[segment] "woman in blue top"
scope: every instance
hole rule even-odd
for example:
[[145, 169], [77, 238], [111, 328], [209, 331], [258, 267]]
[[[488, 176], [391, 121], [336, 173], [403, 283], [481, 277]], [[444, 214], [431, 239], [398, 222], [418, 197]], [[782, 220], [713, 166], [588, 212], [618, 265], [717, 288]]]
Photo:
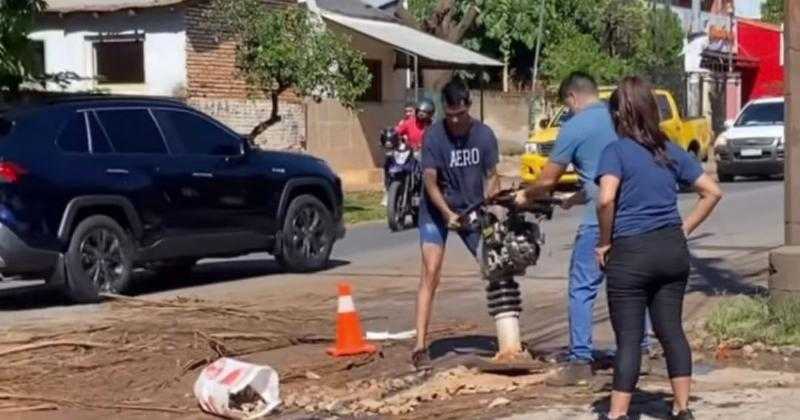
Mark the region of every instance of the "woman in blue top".
[[[688, 408], [691, 376], [691, 352], [682, 327], [682, 304], [690, 269], [686, 237], [707, 218], [723, 195], [718, 186], [691, 155], [672, 143], [660, 129], [658, 108], [650, 85], [637, 77], [626, 77], [610, 98], [610, 107], [619, 139], [608, 146], [601, 155], [596, 178], [600, 188], [597, 206], [600, 228], [600, 237], [596, 255], [607, 276], [607, 290], [610, 316], [617, 343], [612, 396], [608, 419], [627, 419], [627, 413], [640, 370], [640, 348], [646, 309], [650, 313], [654, 330], [663, 347], [674, 396], [672, 418], [677, 419], [694, 419]], [[685, 220], [681, 219], [677, 205], [678, 184], [693, 185], [700, 198], [694, 209]]]

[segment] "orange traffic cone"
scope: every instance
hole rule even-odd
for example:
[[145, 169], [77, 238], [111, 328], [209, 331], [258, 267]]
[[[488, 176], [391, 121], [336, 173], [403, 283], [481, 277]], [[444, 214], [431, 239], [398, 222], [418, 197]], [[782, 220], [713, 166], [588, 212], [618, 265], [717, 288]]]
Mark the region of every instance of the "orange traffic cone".
[[377, 350], [375, 346], [364, 341], [364, 336], [358, 314], [355, 309], [354, 303], [351, 294], [351, 288], [349, 284], [341, 282], [338, 286], [338, 309], [336, 333], [336, 345], [326, 350], [330, 355], [337, 357], [353, 355], [365, 353], [372, 353]]

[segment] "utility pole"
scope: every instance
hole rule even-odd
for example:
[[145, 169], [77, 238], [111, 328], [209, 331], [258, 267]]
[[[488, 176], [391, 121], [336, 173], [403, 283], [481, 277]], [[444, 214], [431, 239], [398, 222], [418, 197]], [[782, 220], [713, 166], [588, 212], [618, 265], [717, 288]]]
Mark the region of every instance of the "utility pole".
[[785, 128], [785, 245], [770, 254], [771, 275], [769, 281], [770, 293], [772, 298], [777, 301], [790, 297], [800, 298], [800, 9], [791, 5], [797, 0], [785, 0], [784, 51], [785, 55], [784, 70], [785, 98], [786, 107]]
[[737, 40], [736, 38], [737, 36], [735, 29], [736, 22], [735, 21], [735, 4], [733, 0], [730, 0], [728, 4], [729, 19], [729, 23], [730, 27], [729, 34], [731, 37], [729, 48], [729, 56], [728, 65], [729, 63], [728, 73], [731, 74], [733, 73], [734, 69], [733, 59], [735, 47]]
[[692, 22], [690, 32], [693, 35], [703, 32], [704, 30], [701, 20], [701, 0], [692, 0]]
[[543, 35], [543, 19], [545, 11], [545, 0], [541, 0], [539, 11], [539, 18], [536, 44], [535, 48], [534, 63], [532, 79], [532, 90], [536, 91], [535, 90], [536, 85], [538, 76], [539, 62], [541, 44]]
[[[702, 74], [698, 72], [698, 68], [687, 68], [688, 73], [686, 76], [687, 86], [686, 109], [689, 116], [694, 117], [699, 116], [702, 108], [701, 103], [702, 103], [701, 92]], [[692, 8], [691, 23], [687, 37], [687, 42], [692, 43], [706, 31], [702, 22], [701, 5], [701, 0], [692, 0]]]

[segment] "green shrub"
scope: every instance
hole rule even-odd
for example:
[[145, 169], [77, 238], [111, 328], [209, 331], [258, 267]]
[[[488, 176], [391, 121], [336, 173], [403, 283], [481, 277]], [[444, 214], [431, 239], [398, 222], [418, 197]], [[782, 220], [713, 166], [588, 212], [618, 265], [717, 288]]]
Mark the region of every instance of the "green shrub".
[[769, 345], [800, 345], [800, 299], [788, 299], [779, 303], [772, 303], [765, 297], [748, 297], [740, 296], [731, 299], [727, 299], [712, 312], [706, 323], [706, 330], [720, 340], [739, 339], [747, 343], [759, 341]]

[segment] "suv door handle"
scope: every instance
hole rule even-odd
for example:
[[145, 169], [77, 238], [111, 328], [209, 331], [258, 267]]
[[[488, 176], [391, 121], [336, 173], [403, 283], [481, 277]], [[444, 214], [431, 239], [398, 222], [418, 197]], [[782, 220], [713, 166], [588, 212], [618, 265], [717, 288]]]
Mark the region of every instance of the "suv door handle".
[[115, 168], [110, 168], [106, 170], [107, 175], [108, 174], [123, 175], [127, 175], [130, 173], [127, 169]]
[[203, 172], [194, 172], [192, 175], [193, 177], [198, 178], [212, 178], [215, 176], [211, 173]]

